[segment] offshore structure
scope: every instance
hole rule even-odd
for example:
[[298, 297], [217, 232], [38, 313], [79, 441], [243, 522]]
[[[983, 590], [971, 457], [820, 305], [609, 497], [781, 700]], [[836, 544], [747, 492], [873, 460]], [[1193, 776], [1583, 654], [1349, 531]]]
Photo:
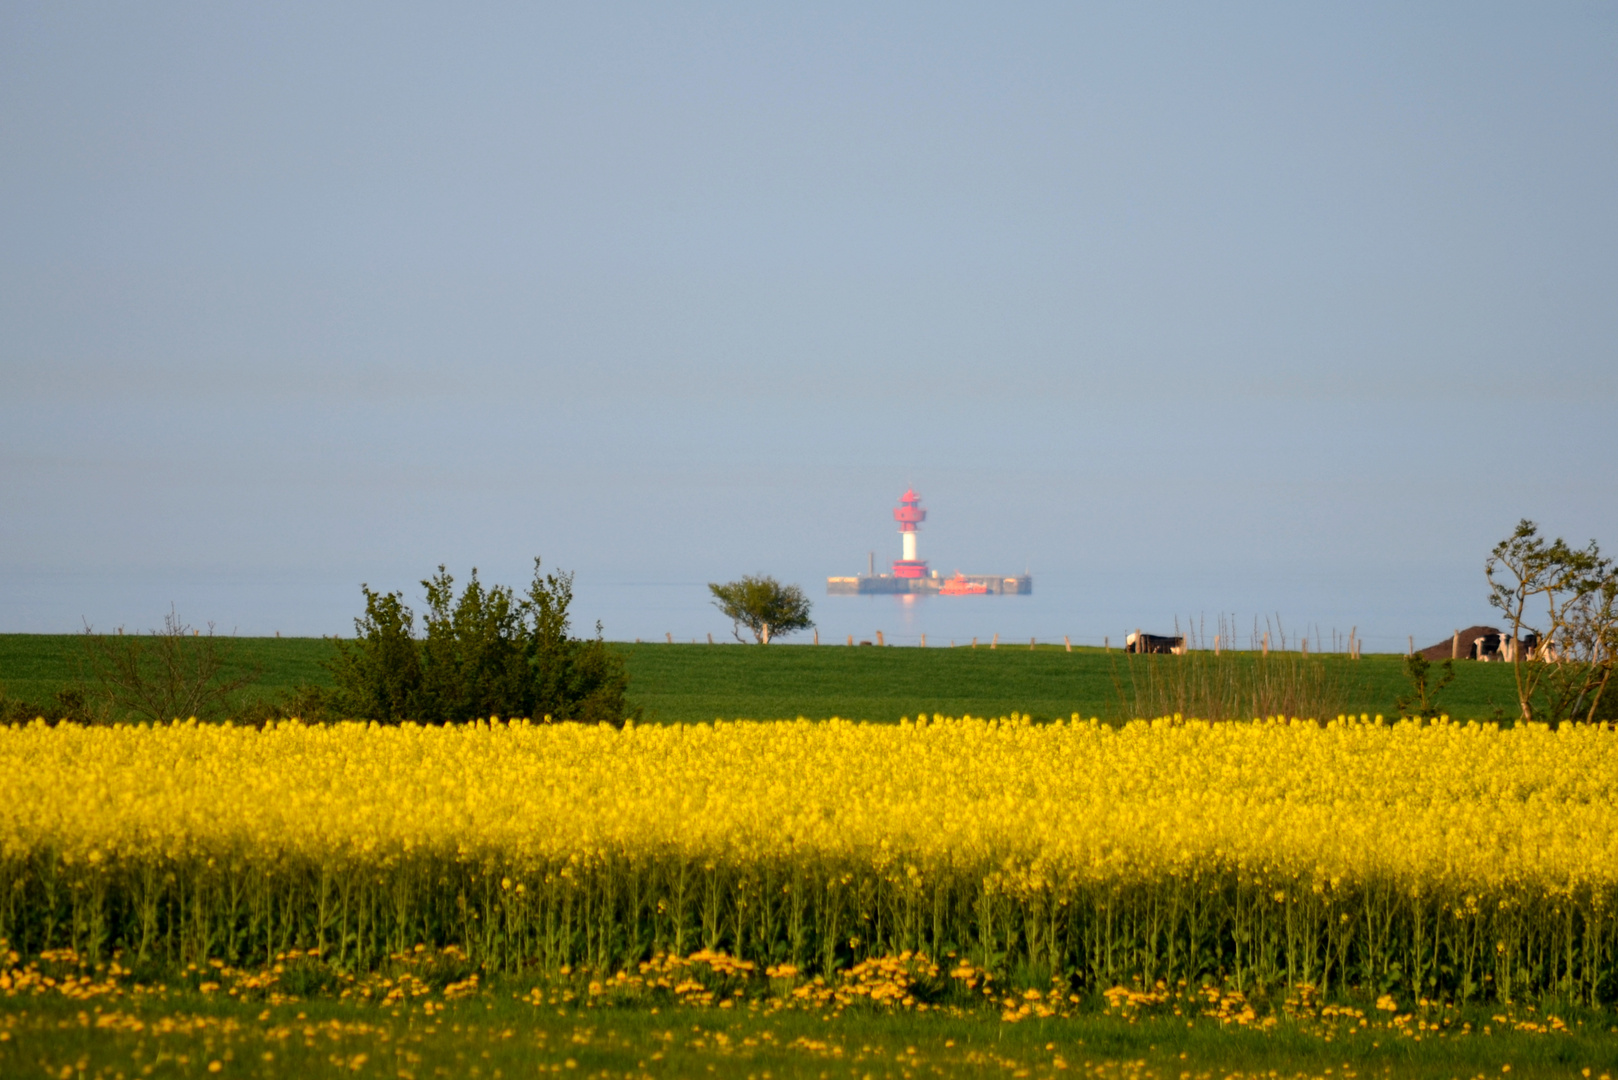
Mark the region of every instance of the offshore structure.
[[926, 511], [920, 507], [920, 496], [908, 489], [900, 499], [900, 505], [893, 512], [901, 537], [901, 558], [891, 563], [891, 573], [877, 574], [872, 552], [866, 575], [827, 577], [827, 595], [898, 594], [969, 595], [1001, 594], [1031, 594], [1032, 578], [1028, 575], [966, 575], [958, 572], [947, 578], [928, 568], [926, 561], [918, 558], [917, 545], [918, 526], [926, 519]]

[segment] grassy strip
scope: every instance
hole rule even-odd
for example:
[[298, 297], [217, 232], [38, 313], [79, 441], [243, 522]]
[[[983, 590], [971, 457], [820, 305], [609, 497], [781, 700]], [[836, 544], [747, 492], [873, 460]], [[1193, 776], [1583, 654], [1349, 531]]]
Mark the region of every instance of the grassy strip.
[[[1147, 665], [1167, 672], [1181, 657], [1129, 657], [1116, 650], [1079, 648], [1070, 653], [1060, 646], [980, 648], [745, 647], [668, 644], [625, 644], [633, 700], [645, 708], [648, 721], [703, 722], [721, 718], [847, 718], [890, 723], [918, 713], [996, 717], [1016, 711], [1042, 719], [1078, 714], [1118, 720], [1123, 712], [1120, 686], [1127, 692], [1132, 676], [1142, 679]], [[1334, 656], [1324, 659], [1353, 688], [1350, 711], [1390, 715], [1407, 686], [1401, 656], [1375, 655], [1354, 663]], [[1509, 665], [1466, 663], [1457, 665], [1457, 678], [1442, 699], [1455, 718], [1488, 718], [1498, 706], [1514, 713], [1515, 694]]]
[[[79, 635], [0, 634], [0, 691], [8, 698], [32, 703], [51, 704], [58, 692], [72, 687], [88, 674], [85, 644]], [[240, 702], [273, 701], [303, 684], [330, 685], [330, 675], [321, 664], [333, 654], [330, 641], [317, 638], [262, 638], [244, 637], [227, 639], [233, 662], [221, 673], [227, 678], [242, 674], [256, 674], [255, 682], [240, 693]]]
[[757, 998], [703, 1006], [667, 1000], [609, 1001], [589, 995], [580, 976], [573, 984], [535, 987], [511, 980], [483, 989], [412, 987], [375, 1003], [325, 995], [302, 997], [223, 994], [210, 983], [131, 992], [99, 981], [0, 992], [0, 1076], [100, 1077], [171, 1076], [309, 1077], [361, 1074], [404, 1078], [557, 1074], [599, 1077], [713, 1076], [766, 1078], [1066, 1077], [1213, 1079], [1243, 1077], [1570, 1077], [1610, 1080], [1618, 1042], [1610, 1014], [1589, 1013], [1557, 1026], [1533, 1009], [1444, 1015], [1443, 1023], [1377, 1012], [1374, 1006], [1322, 1019], [1318, 1013], [1257, 1022], [1225, 1016], [1154, 1014], [1097, 1001], [1075, 1015], [1009, 1021], [994, 1007], [953, 1007], [921, 1012], [883, 1007], [796, 1008]]
[[[614, 644], [625, 655], [631, 676], [630, 700], [644, 708], [646, 721], [670, 723], [710, 722], [715, 719], [846, 718], [890, 723], [923, 712], [949, 715], [1002, 716], [1015, 710], [1041, 719], [1079, 714], [1117, 720], [1123, 710], [1119, 690], [1151, 665], [1166, 671], [1179, 657], [1127, 657], [1118, 651], [1002, 644], [1000, 648], [892, 648], [654, 644]], [[83, 645], [74, 635], [0, 635], [0, 690], [13, 699], [47, 704], [80, 675]], [[320, 663], [332, 654], [330, 641], [305, 638], [232, 638], [238, 668], [258, 668], [260, 679], [242, 693], [241, 702], [271, 701], [302, 684], [329, 685], [330, 677]], [[1449, 714], [1458, 719], [1488, 718], [1498, 709], [1515, 712], [1515, 696], [1510, 665], [1463, 662], [1442, 700]], [[1402, 657], [1378, 654], [1352, 663], [1337, 657], [1325, 658], [1351, 688], [1350, 712], [1391, 715], [1406, 686]]]

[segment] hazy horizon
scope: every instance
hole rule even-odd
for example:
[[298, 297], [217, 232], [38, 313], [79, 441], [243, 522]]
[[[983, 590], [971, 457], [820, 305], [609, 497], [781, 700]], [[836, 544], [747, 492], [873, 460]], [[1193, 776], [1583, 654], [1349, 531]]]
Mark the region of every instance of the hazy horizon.
[[[619, 640], [729, 636], [705, 584], [763, 572], [806, 588], [825, 639], [991, 637], [1092, 642], [1222, 614], [1362, 635], [1369, 651], [1402, 651], [1489, 619], [1482, 561], [1519, 520], [1618, 552], [1618, 203], [1618, 10], [1608, 5], [1292, 5], [750, 6], [81, 5], [13, 3], [0, 16], [0, 633], [157, 626], [166, 612], [246, 634], [350, 634], [363, 583], [408, 594], [438, 565], [520, 587], [535, 557], [576, 573], [575, 627]], [[912, 486], [929, 510], [920, 552], [940, 572], [1032, 572], [1034, 596], [925, 601], [825, 597], [824, 579], [898, 557], [891, 507]]]

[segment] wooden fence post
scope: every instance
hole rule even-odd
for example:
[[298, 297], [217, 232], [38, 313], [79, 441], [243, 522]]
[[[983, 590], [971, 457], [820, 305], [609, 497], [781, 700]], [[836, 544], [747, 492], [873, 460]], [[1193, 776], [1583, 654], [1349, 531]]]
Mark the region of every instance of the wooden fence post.
[[1452, 638], [1452, 660], [1459, 659], [1459, 646], [1460, 642], [1459, 635], [1459, 631], [1457, 628]]
[[666, 640], [668, 644], [672, 644], [672, 632], [666, 632]]
[[927, 648], [926, 639], [926, 633], [921, 634], [920, 645], [921, 648]]
[[[707, 640], [710, 645], [714, 644], [711, 632], [707, 634]], [[816, 643], [818, 644], [818, 634]]]
[[998, 635], [997, 633], [993, 635], [991, 643], [989, 647], [992, 650], [997, 648], [998, 639]]
[[1067, 635], [1064, 635], [1064, 641], [1067, 652], [1072, 653], [1072, 647], [1070, 639]]
[[883, 631], [879, 630], [876, 633], [876, 644], [880, 647], [885, 645]]

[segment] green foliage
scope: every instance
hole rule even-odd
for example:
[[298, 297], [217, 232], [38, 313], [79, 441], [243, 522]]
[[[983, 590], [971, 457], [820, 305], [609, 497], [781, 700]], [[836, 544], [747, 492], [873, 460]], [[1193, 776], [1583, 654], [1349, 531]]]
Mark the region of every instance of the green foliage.
[[1405, 658], [1405, 671], [1411, 685], [1410, 692], [1399, 699], [1395, 705], [1395, 711], [1402, 716], [1432, 717], [1441, 714], [1441, 707], [1438, 702], [1438, 694], [1455, 679], [1454, 660], [1446, 659], [1442, 665], [1442, 674], [1434, 681], [1431, 674], [1432, 663], [1419, 653], [1414, 653]]
[[710, 583], [709, 588], [715, 598], [714, 603], [733, 623], [733, 633], [738, 641], [745, 641], [740, 630], [745, 626], [757, 644], [768, 644], [774, 637], [781, 637], [814, 625], [809, 616], [811, 604], [799, 586], [783, 586], [771, 576], [744, 576], [741, 580], [724, 584]]
[[329, 699], [333, 709], [347, 715], [394, 721], [415, 715], [423, 683], [419, 645], [414, 636], [414, 616], [398, 593], [380, 594], [362, 584], [366, 601], [365, 615], [355, 621], [356, 641], [353, 645], [338, 641], [336, 656], [328, 663], [336, 688]]
[[528, 689], [534, 678], [527, 661], [528, 629], [512, 590], [498, 586], [485, 589], [474, 570], [458, 600], [455, 595], [453, 578], [440, 566], [437, 575], [423, 582], [429, 607], [424, 617], [426, 635], [420, 646], [418, 715], [451, 721], [493, 716], [533, 715], [534, 695]]
[[366, 613], [355, 621], [356, 640], [336, 643], [336, 654], [328, 666], [335, 686], [323, 699], [327, 713], [396, 723], [406, 720], [442, 723], [492, 717], [524, 717], [620, 724], [632, 714], [625, 700], [629, 677], [622, 661], [600, 638], [582, 639], [570, 637], [568, 611], [572, 598], [572, 574], [542, 574], [536, 558], [533, 582], [524, 596], [505, 586], [483, 586], [475, 569], [458, 597], [452, 577], [441, 564], [436, 575], [422, 582], [428, 603], [418, 636], [415, 615], [399, 593], [379, 593], [363, 585]]
[[12, 696], [4, 685], [0, 685], [0, 724], [17, 724], [26, 723], [37, 718], [74, 722], [91, 722], [93, 717], [81, 689], [75, 686], [57, 690], [48, 701], [38, 701]]

